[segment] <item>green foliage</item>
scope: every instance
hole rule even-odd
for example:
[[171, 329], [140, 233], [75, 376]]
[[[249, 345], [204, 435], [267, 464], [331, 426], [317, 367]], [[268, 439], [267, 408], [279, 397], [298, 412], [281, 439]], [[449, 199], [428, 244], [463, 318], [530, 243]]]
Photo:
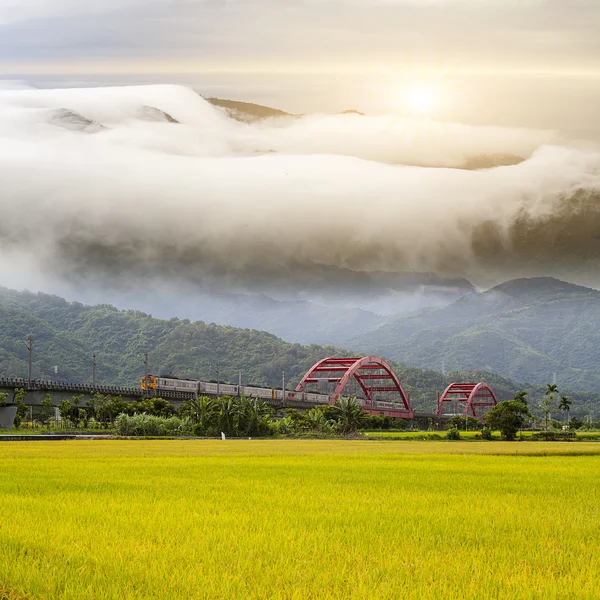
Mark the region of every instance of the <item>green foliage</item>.
[[179, 410], [179, 415], [186, 416], [191, 419], [197, 427], [197, 431], [196, 435], [204, 435], [213, 424], [214, 418], [216, 411], [216, 402], [212, 398], [205, 396], [200, 397], [185, 401], [181, 406]]
[[559, 392], [556, 384], [547, 384], [546, 391], [540, 403], [540, 407], [542, 414], [544, 418], [544, 428], [547, 432], [552, 411], [554, 407], [554, 395]]
[[343, 434], [347, 434], [355, 432], [364, 427], [370, 422], [370, 417], [362, 408], [355, 397], [340, 397], [335, 407], [337, 415], [338, 430]]
[[525, 389], [524, 391], [520, 391], [515, 393], [514, 400], [518, 402], [520, 402], [525, 405], [528, 405], [527, 399], [528, 393]]
[[190, 419], [194, 424], [194, 434], [200, 436], [218, 436], [221, 432], [230, 437], [250, 437], [274, 435], [280, 429], [271, 418], [273, 412], [270, 406], [261, 399], [242, 397], [238, 398], [227, 396], [214, 400], [204, 396], [187, 402], [180, 408], [180, 415]]
[[492, 430], [490, 427], [486, 426], [482, 428], [481, 433], [481, 438], [489, 441], [493, 439]]
[[42, 402], [42, 408], [38, 412], [38, 417], [42, 425], [48, 425], [52, 419], [55, 413], [54, 406], [50, 394], [46, 394]]
[[28, 408], [24, 402], [25, 397], [27, 396], [27, 392], [22, 388], [18, 388], [15, 390], [14, 399], [15, 403], [17, 406], [17, 411], [14, 422], [15, 427], [19, 428], [21, 424], [26, 417], [28, 412]]
[[334, 419], [329, 420], [326, 418], [323, 412], [317, 408], [314, 408], [305, 413], [304, 418], [304, 429], [307, 431], [326, 434], [333, 433], [337, 430], [337, 423]]
[[7, 394], [3, 392], [0, 392], [0, 407], [3, 407], [7, 405]]
[[145, 414], [138, 414], [132, 415], [120, 414], [115, 420], [115, 427], [118, 434], [122, 436], [165, 436], [192, 435], [192, 431], [193, 425], [190, 419], [184, 419], [177, 417], [171, 417], [167, 418]]
[[460, 431], [456, 428], [451, 428], [447, 431], [446, 435], [446, 439], [451, 440], [460, 440], [461, 438]]
[[560, 402], [558, 406], [558, 408], [564, 412], [565, 420], [564, 418], [565, 423], [567, 422], [570, 411], [571, 410], [572, 402], [567, 396], [561, 396]]
[[495, 430], [499, 430], [504, 438], [510, 441], [514, 440], [518, 432], [526, 422], [527, 418], [531, 417], [527, 406], [520, 402], [512, 400], [498, 403], [498, 405], [486, 413], [485, 420], [489, 427]]
[[404, 430], [407, 426], [407, 421], [401, 418], [392, 417], [385, 415], [372, 415], [368, 416], [368, 420], [364, 427], [365, 429], [376, 430]]
[[447, 429], [456, 429], [460, 431], [469, 430], [467, 431], [481, 430], [483, 427], [483, 423], [479, 420], [474, 417], [470, 416], [465, 417], [460, 415], [456, 415], [449, 419], [447, 426]]
[[545, 431], [543, 432], [534, 432], [531, 437], [532, 440], [557, 441], [573, 441], [577, 438], [577, 434], [573, 431]]

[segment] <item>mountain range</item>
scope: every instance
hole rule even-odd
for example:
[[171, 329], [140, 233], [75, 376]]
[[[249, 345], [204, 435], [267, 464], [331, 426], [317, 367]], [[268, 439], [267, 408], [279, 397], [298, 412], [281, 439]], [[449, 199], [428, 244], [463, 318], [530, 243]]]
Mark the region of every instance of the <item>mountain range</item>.
[[576, 390], [600, 390], [600, 291], [549, 278], [534, 278], [509, 281], [482, 293], [469, 294], [444, 307], [420, 311], [394, 319], [368, 334], [358, 336], [349, 341], [349, 345], [362, 351], [381, 354], [413, 366], [458, 371], [484, 370], [494, 372], [515, 380], [540, 385], [556, 380], [559, 386]]
[[[96, 354], [97, 381], [107, 384], [137, 385], [144, 370], [144, 353], [149, 352], [150, 371], [156, 373], [171, 373], [182, 377], [216, 379], [217, 373], [222, 381], [237, 382], [240, 370], [245, 384], [280, 386], [284, 370], [289, 389], [294, 387], [307, 370], [320, 359], [333, 355], [349, 355], [351, 351], [328, 346], [294, 344], [282, 340], [267, 332], [216, 325], [175, 318], [159, 319], [135, 310], [123, 311], [109, 305], [88, 306], [52, 295], [17, 291], [0, 288], [0, 376], [27, 377], [28, 369], [27, 338], [33, 334], [33, 378], [90, 383], [92, 368], [92, 354]], [[437, 394], [454, 380], [486, 380], [493, 385], [500, 398], [510, 398], [521, 385], [491, 373], [449, 374], [445, 376], [438, 372], [397, 364], [393, 365], [417, 410], [431, 411], [435, 409]]]

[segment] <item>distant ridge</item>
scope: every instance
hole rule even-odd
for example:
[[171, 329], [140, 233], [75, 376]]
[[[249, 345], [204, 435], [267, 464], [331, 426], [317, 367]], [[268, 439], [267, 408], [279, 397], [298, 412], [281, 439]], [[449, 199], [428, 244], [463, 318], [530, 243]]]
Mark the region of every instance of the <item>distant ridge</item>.
[[466, 295], [446, 307], [426, 310], [390, 321], [374, 331], [349, 340], [346, 344], [365, 352], [379, 354], [422, 368], [445, 365], [446, 369], [460, 371], [482, 370], [495, 372], [515, 380], [541, 385], [553, 380], [555, 373], [559, 388], [600, 391], [600, 291], [545, 277], [508, 281], [485, 292]]
[[600, 295], [600, 292], [595, 290], [549, 277], [540, 277], [538, 278], [523, 278], [507, 281], [489, 290], [491, 292], [500, 292], [516, 298], [543, 298], [550, 295], [570, 293], [577, 294], [586, 294], [595, 293]]
[[298, 116], [273, 108], [253, 103], [210, 97], [205, 99], [213, 105], [225, 109], [229, 116], [237, 120], [245, 122], [250, 122], [269, 118], [294, 117]]

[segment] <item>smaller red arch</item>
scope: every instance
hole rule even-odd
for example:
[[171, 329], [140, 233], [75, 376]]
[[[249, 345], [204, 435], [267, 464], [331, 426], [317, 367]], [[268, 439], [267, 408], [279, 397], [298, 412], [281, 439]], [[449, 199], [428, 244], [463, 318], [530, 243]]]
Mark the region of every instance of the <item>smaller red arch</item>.
[[[364, 395], [363, 409], [372, 414], [379, 414], [410, 419], [414, 416], [410, 403], [410, 396], [405, 392], [399, 379], [389, 364], [382, 358], [371, 356], [365, 357], [328, 357], [316, 363], [305, 375], [296, 388], [296, 392], [304, 392], [309, 384], [325, 382], [335, 384], [335, 388], [329, 399], [330, 404], [335, 405], [349, 383], [354, 379], [360, 387]], [[393, 399], [389, 402], [380, 400], [382, 394], [389, 394]]]
[[462, 416], [472, 416], [481, 420], [486, 411], [497, 405], [497, 398], [491, 386], [485, 382], [473, 383], [460, 383], [454, 382], [448, 386], [444, 392], [438, 396], [438, 404], [436, 412], [437, 415], [452, 415], [461, 414], [455, 411], [450, 413], [443, 412], [444, 404], [451, 404], [454, 409], [458, 403], [460, 407], [464, 403], [464, 408], [462, 411]]

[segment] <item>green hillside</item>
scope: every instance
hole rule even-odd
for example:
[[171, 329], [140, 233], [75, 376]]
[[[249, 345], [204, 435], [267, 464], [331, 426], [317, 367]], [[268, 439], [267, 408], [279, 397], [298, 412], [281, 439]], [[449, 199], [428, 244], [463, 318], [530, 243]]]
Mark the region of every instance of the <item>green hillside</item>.
[[368, 334], [352, 340], [350, 344], [361, 351], [379, 353], [414, 366], [463, 371], [481, 370], [494, 372], [517, 381], [527, 381], [541, 385], [551, 381], [556, 373], [557, 384], [566, 389], [600, 391], [600, 292], [548, 278], [512, 280], [481, 294], [471, 294], [444, 308], [426, 311], [395, 320]]
[[239, 370], [243, 370], [244, 382], [274, 385], [281, 382], [281, 370], [286, 370], [289, 380], [297, 380], [316, 360], [336, 352], [331, 348], [287, 343], [266, 332], [214, 325], [177, 319], [160, 320], [138, 311], [121, 311], [110, 305], [87, 306], [45, 294], [20, 293], [0, 288], [0, 373], [5, 376], [27, 376], [28, 365], [27, 336], [34, 334], [34, 377], [75, 381], [91, 381], [91, 355], [97, 353], [97, 376], [99, 381], [112, 384], [137, 384], [144, 371], [144, 353], [149, 352], [151, 372], [172, 372], [183, 377], [215, 378], [217, 362], [220, 366], [220, 379], [237, 382]]
[[[97, 381], [109, 384], [137, 385], [144, 370], [144, 353], [149, 352], [150, 371], [161, 373], [171, 372], [182, 377], [214, 379], [218, 362], [221, 380], [236, 382], [241, 369], [245, 383], [279, 386], [283, 369], [290, 385], [295, 385], [312, 364], [329, 355], [348, 354], [348, 350], [340, 350], [330, 346], [291, 344], [265, 332], [176, 319], [161, 320], [138, 311], [121, 311], [110, 305], [87, 306], [50, 295], [0, 289], [0, 376], [27, 377], [28, 367], [27, 337], [34, 335], [34, 378], [91, 382], [91, 356], [97, 354]], [[435, 408], [437, 394], [454, 380], [489, 380], [501, 398], [510, 398], [521, 386], [507, 379], [488, 373], [444, 376], [436, 372], [393, 364], [417, 410], [430, 411]]]

